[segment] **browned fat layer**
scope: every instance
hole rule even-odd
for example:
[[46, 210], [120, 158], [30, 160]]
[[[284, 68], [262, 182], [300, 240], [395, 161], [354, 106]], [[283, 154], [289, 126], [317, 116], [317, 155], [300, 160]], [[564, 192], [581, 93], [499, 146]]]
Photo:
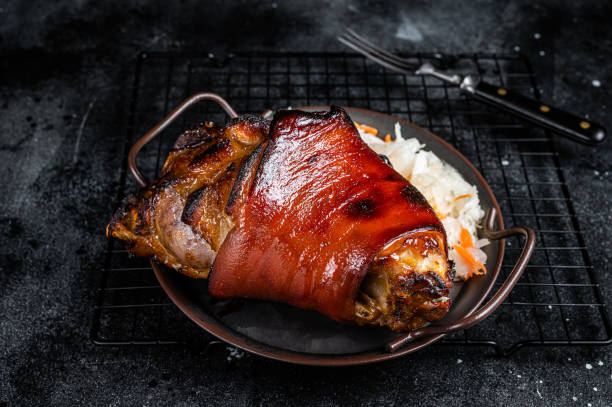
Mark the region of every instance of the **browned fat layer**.
[[426, 236], [423, 240], [422, 248], [421, 253], [420, 253], [422, 257], [427, 257], [432, 250], [435, 251], [443, 251], [443, 248], [440, 248], [439, 245], [438, 240], [433, 238], [429, 236]]
[[[426, 227], [417, 229], [395, 239], [387, 243], [385, 247], [378, 253], [376, 261], [383, 261], [396, 250], [403, 246], [410, 246], [414, 248], [417, 246], [425, 246], [421, 249], [437, 249], [443, 252], [447, 252], [445, 246], [444, 248], [440, 247], [436, 238], [427, 234], [427, 232], [437, 232], [442, 233], [445, 238], [446, 234], [442, 226], [430, 225]], [[424, 257], [428, 252], [428, 250], [423, 250], [419, 253]]]

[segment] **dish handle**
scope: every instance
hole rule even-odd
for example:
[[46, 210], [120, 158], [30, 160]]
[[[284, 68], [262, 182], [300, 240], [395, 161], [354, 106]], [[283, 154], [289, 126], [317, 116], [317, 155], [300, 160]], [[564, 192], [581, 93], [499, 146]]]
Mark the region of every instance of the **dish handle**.
[[128, 166], [131, 173], [137, 182], [142, 186], [146, 186], [147, 182], [138, 168], [136, 160], [138, 154], [142, 147], [155, 137], [187, 110], [191, 106], [203, 100], [210, 100], [218, 103], [225, 112], [232, 118], [239, 116], [229, 104], [227, 101], [217, 94], [210, 92], [201, 92], [191, 96], [185, 100], [136, 142], [130, 150], [128, 154]]
[[497, 231], [494, 230], [495, 224], [496, 212], [495, 208], [491, 208], [487, 214], [484, 233], [487, 238], [494, 240], [500, 239], [514, 235], [522, 234], [526, 238], [525, 243], [520, 256], [513, 269], [504, 283], [491, 299], [483, 306], [474, 312], [459, 319], [442, 325], [432, 325], [414, 330], [389, 342], [386, 347], [387, 351], [392, 353], [398, 350], [407, 343], [417, 339], [434, 335], [446, 334], [462, 330], [470, 327], [480, 322], [490, 315], [507, 297], [518, 281], [526, 267], [535, 247], [535, 234], [532, 229], [522, 226], [518, 226], [508, 229]]

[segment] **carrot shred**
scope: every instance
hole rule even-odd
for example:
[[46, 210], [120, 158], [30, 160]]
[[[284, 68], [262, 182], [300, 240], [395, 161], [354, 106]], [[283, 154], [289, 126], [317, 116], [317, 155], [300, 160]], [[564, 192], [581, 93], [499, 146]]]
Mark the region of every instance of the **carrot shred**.
[[386, 134], [385, 139], [384, 138], [385, 142], [391, 142], [391, 136], [390, 134]]
[[359, 129], [367, 133], [374, 134], [372, 135], [377, 135], [378, 133], [378, 129], [375, 128], [367, 125], [360, 124], [356, 122], [354, 122], [354, 125]]
[[445, 216], [447, 215], [444, 215], [438, 212], [436, 206], [434, 205], [432, 205], [432, 208], [437, 216], [441, 220], [447, 217]]
[[458, 254], [467, 262], [472, 269], [471, 272], [466, 275], [466, 280], [470, 278], [474, 275], [478, 275], [483, 274], [485, 269], [483, 265], [474, 258], [465, 248], [460, 245], [454, 245], [453, 247]]
[[466, 248], [470, 248], [474, 247], [473, 241], [470, 232], [465, 228], [461, 225], [460, 239], [460, 243], [462, 247]]
[[464, 194], [466, 195], [461, 195], [454, 198], [454, 201], [458, 201], [457, 200], [469, 197], [471, 197], [474, 195], [472, 194]]

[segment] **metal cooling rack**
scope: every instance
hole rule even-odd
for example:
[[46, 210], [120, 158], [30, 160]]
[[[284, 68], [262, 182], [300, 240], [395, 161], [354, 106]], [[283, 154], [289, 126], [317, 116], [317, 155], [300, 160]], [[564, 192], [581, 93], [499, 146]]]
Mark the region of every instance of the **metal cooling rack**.
[[[537, 232], [537, 248], [522, 278], [504, 305], [481, 324], [445, 338], [440, 344], [492, 346], [498, 354], [508, 354], [525, 345], [603, 345], [612, 343], [612, 329], [551, 135], [547, 131], [532, 127], [501, 112], [466, 98], [456, 89], [433, 79], [393, 73], [354, 54], [334, 53], [254, 53], [230, 55], [222, 59], [209, 55], [156, 53], [141, 55], [136, 61], [129, 116], [126, 123], [126, 149], [187, 96], [198, 91], [212, 91], [224, 96], [239, 113], [253, 113], [289, 106], [334, 104], [367, 108], [403, 118], [429, 129], [454, 145], [478, 167], [499, 200], [506, 225], [528, 224]], [[110, 241], [106, 255], [91, 334], [92, 340], [101, 345], [203, 344], [207, 346], [216, 342], [189, 320], [173, 305], [159, 286], [147, 260], [130, 257], [120, 243]], [[538, 91], [529, 62], [522, 56], [485, 54], [448, 56], [414, 54], [405, 56], [419, 63], [433, 59], [460, 73], [477, 73], [483, 80], [539, 98]], [[139, 161], [143, 174], [152, 180], [176, 137], [186, 128], [203, 120], [225, 121], [225, 114], [212, 103], [201, 103], [188, 112], [155, 142], [149, 143], [141, 153]], [[510, 239], [507, 243], [504, 264], [513, 265], [520, 251], [519, 241]], [[119, 201], [138, 187], [123, 167]], [[512, 266], [504, 266], [498, 288]]]

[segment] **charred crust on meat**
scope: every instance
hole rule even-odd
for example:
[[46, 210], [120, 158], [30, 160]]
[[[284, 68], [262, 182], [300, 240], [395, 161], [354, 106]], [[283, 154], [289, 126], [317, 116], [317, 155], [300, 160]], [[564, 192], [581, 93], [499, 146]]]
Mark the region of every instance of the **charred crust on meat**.
[[185, 207], [181, 216], [181, 221], [187, 223], [197, 209], [199, 204], [199, 202], [207, 187], [208, 186], [204, 186], [204, 187], [194, 192], [188, 196]]
[[224, 138], [209, 148], [194, 159], [194, 162], [197, 162], [206, 159], [206, 158], [216, 156], [222, 150], [227, 148], [231, 146], [231, 142], [228, 138]]
[[428, 275], [434, 280], [438, 289], [441, 290], [447, 289], [447, 287], [446, 283], [442, 277], [438, 274], [432, 271], [428, 271]]
[[246, 121], [248, 123], [260, 126], [268, 126], [270, 121], [265, 120], [262, 116], [251, 114], [246, 114], [233, 118], [229, 118], [226, 122], [226, 128]]
[[363, 199], [349, 203], [346, 208], [348, 215], [355, 218], [371, 218], [375, 216], [376, 209], [376, 205], [374, 201], [367, 198]]
[[204, 122], [187, 130], [180, 135], [174, 144], [173, 149], [177, 150], [185, 148], [194, 147], [202, 143], [207, 142], [219, 137], [221, 128], [215, 124], [210, 122]]
[[407, 184], [406, 186], [402, 188], [401, 193], [404, 198], [410, 202], [414, 202], [420, 206], [429, 207], [429, 204], [420, 192], [411, 184]]
[[244, 185], [249, 175], [253, 169], [253, 166], [257, 164], [262, 151], [265, 147], [265, 142], [259, 145], [246, 159], [239, 168], [237, 176], [231, 191], [226, 206], [225, 211], [228, 215], [231, 208], [234, 204], [236, 200], [241, 194], [245, 185]]
[[430, 271], [426, 273], [411, 273], [408, 277], [401, 280], [400, 285], [404, 291], [411, 291], [418, 293], [426, 294], [432, 298], [436, 298], [448, 294], [448, 288], [442, 277], [435, 273]]
[[354, 129], [354, 124], [344, 109], [335, 105], [331, 105], [329, 111], [321, 112], [310, 112], [298, 110], [282, 110], [276, 111], [271, 124], [271, 129], [275, 128], [278, 122], [283, 120], [288, 117], [293, 117], [311, 119], [319, 121], [323, 121], [331, 119], [339, 119], [346, 123], [351, 125]]

